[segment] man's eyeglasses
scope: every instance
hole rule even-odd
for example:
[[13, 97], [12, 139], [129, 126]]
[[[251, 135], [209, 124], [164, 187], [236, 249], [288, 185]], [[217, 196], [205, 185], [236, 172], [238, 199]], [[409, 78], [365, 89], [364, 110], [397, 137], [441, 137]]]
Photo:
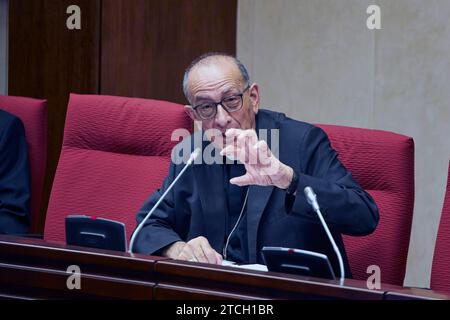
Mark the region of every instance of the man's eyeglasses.
[[229, 113], [238, 111], [242, 108], [243, 104], [243, 96], [246, 91], [250, 88], [249, 84], [240, 94], [236, 94], [225, 97], [221, 101], [217, 102], [211, 102], [203, 103], [193, 107], [194, 110], [198, 116], [203, 120], [208, 120], [213, 118], [216, 116], [217, 112], [218, 105], [220, 105]]

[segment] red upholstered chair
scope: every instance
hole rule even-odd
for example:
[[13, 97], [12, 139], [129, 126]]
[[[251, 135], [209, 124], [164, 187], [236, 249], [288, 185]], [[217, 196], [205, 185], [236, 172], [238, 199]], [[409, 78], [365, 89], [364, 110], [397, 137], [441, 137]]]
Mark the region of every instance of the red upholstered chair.
[[31, 177], [31, 233], [38, 233], [38, 228], [40, 209], [41, 205], [46, 168], [47, 150], [47, 105], [46, 100], [41, 100], [23, 97], [7, 96], [0, 96], [0, 108], [20, 118], [24, 125], [29, 154], [30, 169]]
[[162, 101], [120, 97], [93, 95], [81, 95], [71, 94], [66, 119], [62, 149], [49, 202], [46, 220], [44, 238], [51, 241], [65, 241], [65, 216], [72, 214], [83, 214], [116, 220], [125, 223], [128, 240], [136, 225], [135, 215], [149, 195], [160, 186], [167, 173], [172, 149], [177, 141], [171, 142], [172, 131], [177, 128], [184, 128], [191, 131], [192, 123], [180, 105]]
[[431, 289], [444, 292], [450, 296], [450, 281], [449, 277], [450, 271], [450, 162], [449, 167], [445, 197], [442, 211], [440, 221], [436, 242], [433, 261], [431, 279]]
[[374, 199], [378, 206], [380, 215], [379, 225], [373, 234], [363, 237], [355, 237], [343, 236], [352, 272], [355, 279], [364, 280], [368, 278], [367, 267], [371, 265], [378, 265], [381, 270], [381, 282], [398, 285], [402, 285], [404, 280], [411, 228], [414, 200], [414, 143], [412, 138], [390, 132], [328, 125], [319, 125], [328, 135], [334, 148], [339, 153], [339, 158], [356, 180]]

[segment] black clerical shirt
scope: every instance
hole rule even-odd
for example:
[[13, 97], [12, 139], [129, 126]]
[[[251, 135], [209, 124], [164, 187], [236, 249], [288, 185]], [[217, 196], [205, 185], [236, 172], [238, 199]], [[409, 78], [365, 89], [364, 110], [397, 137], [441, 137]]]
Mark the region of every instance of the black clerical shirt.
[[[235, 177], [245, 175], [246, 171], [244, 164], [224, 164], [224, 184], [227, 195], [228, 213], [226, 217], [226, 231], [227, 229], [224, 247], [229, 236], [230, 238], [227, 249], [226, 260], [233, 261], [239, 263], [248, 263], [249, 259], [247, 232], [247, 218], [246, 209], [247, 205], [243, 208], [248, 187], [242, 187], [229, 183], [229, 180]], [[241, 212], [242, 210], [242, 215], [240, 221], [238, 221]], [[238, 224], [232, 233], [232, 231], [237, 222]]]

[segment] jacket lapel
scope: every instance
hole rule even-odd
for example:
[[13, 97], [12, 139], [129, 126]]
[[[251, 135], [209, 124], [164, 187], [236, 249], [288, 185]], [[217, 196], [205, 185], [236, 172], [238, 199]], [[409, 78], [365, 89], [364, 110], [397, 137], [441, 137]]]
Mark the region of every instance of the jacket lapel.
[[225, 237], [226, 220], [226, 216], [228, 213], [228, 208], [225, 196], [223, 169], [223, 165], [217, 164], [207, 165], [193, 165], [194, 177], [199, 193], [201, 204], [203, 211], [203, 219], [205, 227], [206, 236], [209, 240], [211, 245], [217, 252], [221, 253]]
[[274, 187], [270, 186], [250, 186], [249, 189], [248, 201], [247, 210], [247, 230], [248, 234], [249, 256], [250, 263], [256, 263], [257, 259], [257, 253], [256, 255], [257, 245], [257, 238], [259, 223], [261, 219], [263, 213]]

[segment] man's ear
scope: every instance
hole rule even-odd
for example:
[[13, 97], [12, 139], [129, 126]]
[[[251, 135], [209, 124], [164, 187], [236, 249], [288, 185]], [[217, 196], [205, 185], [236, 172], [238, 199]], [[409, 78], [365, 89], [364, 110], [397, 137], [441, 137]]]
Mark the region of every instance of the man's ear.
[[257, 114], [258, 112], [260, 101], [259, 88], [258, 84], [255, 83], [251, 85], [251, 86], [249, 89], [249, 96], [252, 107], [254, 113]]
[[189, 105], [185, 105], [184, 108], [184, 110], [190, 118], [194, 121], [196, 121], [197, 120], [195, 112], [191, 106]]

